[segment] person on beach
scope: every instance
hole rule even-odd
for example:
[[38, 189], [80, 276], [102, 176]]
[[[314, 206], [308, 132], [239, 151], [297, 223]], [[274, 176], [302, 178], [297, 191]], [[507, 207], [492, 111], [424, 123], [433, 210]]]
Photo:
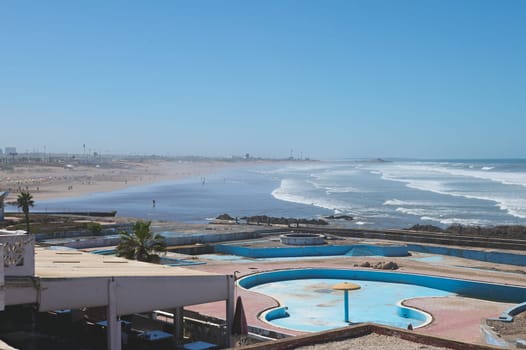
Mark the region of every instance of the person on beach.
[[156, 201], [154, 200], [153, 199], [152, 204], [153, 208], [157, 207], [156, 206]]

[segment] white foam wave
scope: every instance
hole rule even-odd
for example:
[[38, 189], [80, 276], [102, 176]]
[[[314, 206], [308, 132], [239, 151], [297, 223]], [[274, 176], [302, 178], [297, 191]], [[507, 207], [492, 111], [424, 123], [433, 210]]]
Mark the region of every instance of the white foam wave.
[[446, 219], [442, 218], [438, 218], [430, 216], [422, 216], [419, 220], [426, 221], [433, 221], [438, 222], [444, 225], [448, 225], [459, 224], [465, 226], [488, 226], [492, 224], [491, 222], [487, 220], [475, 219], [448, 218]]
[[[496, 203], [497, 207], [511, 215], [518, 218], [526, 218], [526, 198], [517, 198], [497, 192], [493, 193], [487, 191], [483, 192], [473, 192], [456, 190], [447, 186], [453, 179], [449, 178], [437, 179], [437, 173], [446, 174], [456, 176], [468, 176], [463, 174], [469, 173], [486, 174], [491, 174], [483, 171], [471, 171], [440, 168], [435, 166], [405, 165], [391, 169], [387, 168], [382, 171], [382, 179], [391, 181], [395, 181], [405, 183], [408, 188], [450, 196], [489, 201]], [[523, 181], [526, 186], [526, 173], [518, 173], [513, 174], [509, 173], [510, 177], [519, 178], [520, 174], [525, 177], [516, 183]], [[408, 203], [402, 204], [401, 203], [392, 205], [408, 205]]]
[[390, 199], [392, 200], [387, 200], [382, 204], [385, 206], [389, 205], [394, 206], [406, 205], [410, 204], [408, 202], [396, 199]]
[[320, 181], [322, 177], [315, 175], [317, 174], [310, 174], [310, 178], [314, 178], [317, 180], [306, 180], [307, 183], [311, 185], [315, 188], [324, 190], [326, 194], [337, 193], [341, 193], [360, 192], [357, 188], [350, 186], [339, 186], [334, 184], [332, 181], [330, 185], [325, 184], [329, 181]]
[[396, 211], [405, 214], [417, 216], [421, 216], [426, 215], [428, 214], [428, 210], [423, 209], [419, 208], [409, 208], [400, 207], [396, 208]]
[[360, 226], [371, 224], [372, 224], [371, 222], [361, 221], [357, 221], [353, 223]]
[[516, 172], [494, 171], [488, 171], [495, 168], [493, 167], [484, 167], [480, 170], [472, 169], [459, 168], [447, 166], [429, 165], [428, 164], [422, 165], [415, 165], [398, 165], [395, 173], [399, 173], [399, 175], [421, 174], [422, 175], [445, 174], [453, 176], [457, 176], [482, 179], [499, 183], [506, 185], [516, 185], [526, 187], [526, 172]]
[[283, 166], [283, 167], [260, 169], [252, 169], [253, 172], [266, 175], [277, 174], [287, 174], [295, 172], [299, 172], [302, 173], [312, 171], [320, 171], [328, 169], [332, 169], [335, 165], [331, 164], [329, 165], [325, 163], [310, 163], [308, 164]]
[[430, 202], [420, 201], [407, 201], [395, 199], [390, 199], [392, 200], [387, 200], [382, 204], [385, 206], [429, 206], [434, 204]]
[[419, 218], [423, 221], [433, 221], [440, 222], [440, 220], [436, 218], [428, 216], [423, 216]]
[[295, 180], [289, 179], [282, 179], [279, 187], [272, 191], [272, 196], [279, 200], [296, 203], [310, 205], [335, 211], [335, 213], [350, 213], [351, 209], [348, 204], [342, 201], [335, 200], [306, 195], [309, 192]]
[[493, 223], [492, 222], [488, 220], [478, 219], [473, 219], [471, 218], [469, 219], [453, 218], [450, 218], [446, 219], [441, 219], [440, 222], [441, 223], [445, 225], [449, 225], [458, 224], [465, 226], [489, 226]]
[[438, 222], [445, 225], [459, 224], [463, 225], [472, 226], [487, 226], [492, 224], [492, 222], [488, 220], [480, 219], [468, 218], [448, 217], [444, 217], [447, 215], [441, 215], [435, 216], [430, 210], [420, 209], [396, 208], [397, 211], [405, 214], [417, 216], [423, 221], [431, 221]]
[[310, 180], [306, 180], [306, 182], [314, 187], [314, 188], [319, 189], [323, 188], [323, 186], [315, 181]]
[[334, 193], [342, 193], [359, 192], [356, 188], [348, 186], [343, 186], [341, 187], [326, 187], [326, 192], [327, 194]]
[[431, 186], [427, 186], [421, 182], [407, 184], [408, 187], [420, 190], [429, 191], [440, 194], [471, 199], [482, 200], [494, 202], [497, 207], [511, 215], [518, 218], [526, 218], [526, 199], [517, 199], [496, 195], [490, 196], [480, 193], [463, 193], [445, 189], [443, 184], [435, 184]]
[[489, 166], [485, 166], [480, 169], [487, 171], [494, 169], [494, 167]]

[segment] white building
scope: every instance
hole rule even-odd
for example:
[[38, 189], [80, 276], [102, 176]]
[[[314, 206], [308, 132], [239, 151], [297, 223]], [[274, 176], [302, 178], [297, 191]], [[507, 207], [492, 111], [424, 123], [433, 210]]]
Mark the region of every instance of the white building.
[[6, 155], [15, 154], [17, 153], [16, 148], [17, 147], [5, 147], [5, 153]]
[[[175, 325], [174, 337], [182, 339], [182, 313], [185, 306], [225, 300], [226, 319], [225, 324], [225, 334], [231, 334], [232, 323], [234, 311], [234, 276], [208, 273], [177, 267], [151, 264], [114, 257], [86, 253], [74, 250], [57, 250], [41, 247], [35, 247], [33, 237], [22, 231], [12, 232], [0, 230], [0, 256], [3, 256], [4, 264], [0, 264], [0, 310], [4, 310], [5, 306], [12, 305], [32, 304], [40, 312], [64, 309], [80, 309], [86, 307], [106, 306], [106, 314], [108, 322], [107, 340], [108, 350], [121, 350], [121, 328], [119, 322], [119, 316], [162, 309], [176, 310]], [[227, 335], [226, 345], [231, 346], [231, 338]]]

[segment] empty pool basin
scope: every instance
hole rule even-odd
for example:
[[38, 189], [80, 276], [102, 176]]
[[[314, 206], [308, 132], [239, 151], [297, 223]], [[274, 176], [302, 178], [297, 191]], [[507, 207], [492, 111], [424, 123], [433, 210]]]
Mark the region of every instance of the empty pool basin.
[[526, 296], [526, 288], [518, 286], [506, 285], [444, 277], [394, 272], [346, 269], [291, 269], [265, 272], [247, 276], [237, 281], [240, 287], [271, 296], [280, 302], [278, 309], [263, 313], [263, 320], [279, 327], [304, 331], [320, 331], [344, 326], [344, 294], [333, 291], [332, 286], [336, 283], [349, 281], [361, 286], [361, 290], [349, 292], [350, 302], [350, 322], [373, 322], [403, 328], [410, 324], [415, 327], [422, 326], [431, 321], [431, 317], [424, 312], [402, 305], [401, 300], [417, 297], [438, 297], [457, 294], [470, 297], [505, 302], [522, 302]]

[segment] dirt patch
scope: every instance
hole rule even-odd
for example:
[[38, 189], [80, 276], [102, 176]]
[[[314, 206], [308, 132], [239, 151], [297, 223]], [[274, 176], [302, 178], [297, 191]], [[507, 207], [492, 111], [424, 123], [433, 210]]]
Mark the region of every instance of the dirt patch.
[[511, 343], [515, 343], [516, 339], [526, 339], [526, 313], [524, 312], [519, 314], [514, 317], [512, 322], [505, 322], [497, 320], [487, 320], [488, 325], [494, 328], [495, 332], [499, 335], [505, 340]]
[[451, 349], [449, 348], [439, 347], [417, 343], [398, 338], [375, 334], [371, 334], [361, 337], [315, 345], [305, 346], [296, 348], [295, 350], [331, 350], [364, 349], [387, 350], [424, 350], [422, 349], [431, 350]]

